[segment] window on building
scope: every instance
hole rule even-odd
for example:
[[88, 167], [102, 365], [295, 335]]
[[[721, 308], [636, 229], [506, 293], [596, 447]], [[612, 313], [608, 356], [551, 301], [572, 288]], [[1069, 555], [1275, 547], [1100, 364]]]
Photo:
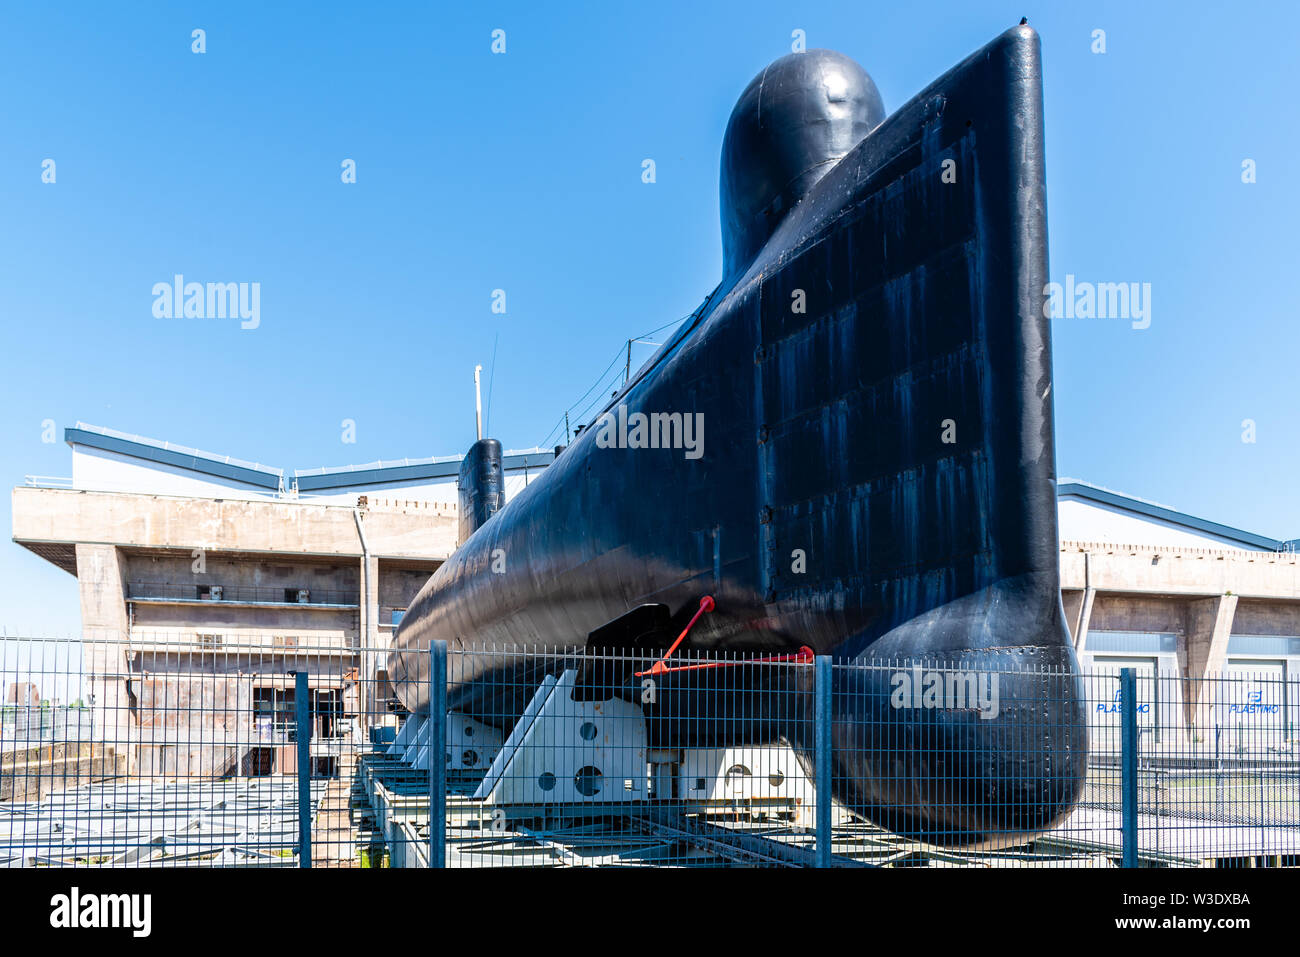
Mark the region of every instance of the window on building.
[[311, 776], [321, 778], [333, 778], [338, 776], [338, 759], [333, 756], [313, 756], [311, 759]]
[[262, 776], [271, 775], [275, 770], [274, 749], [267, 747], [253, 747], [246, 752], [241, 761], [240, 774], [244, 776]]
[[1177, 651], [1177, 635], [1172, 633], [1157, 633], [1089, 630], [1085, 640], [1085, 649], [1090, 652], [1113, 652], [1140, 654], [1172, 653]]
[[397, 627], [400, 623], [405, 613], [405, 609], [400, 610], [393, 610], [391, 613], [391, 623], [393, 627]]
[[313, 717], [313, 735], [323, 738], [332, 738], [339, 732], [338, 723], [343, 714], [343, 707], [340, 693], [336, 690], [313, 690], [311, 694]]
[[293, 688], [255, 687], [253, 691], [253, 712], [255, 729], [261, 736], [285, 736], [289, 740], [294, 740], [296, 736], [296, 714]]
[[1300, 637], [1255, 635], [1231, 635], [1228, 641], [1227, 652], [1231, 655], [1277, 657], [1300, 656]]

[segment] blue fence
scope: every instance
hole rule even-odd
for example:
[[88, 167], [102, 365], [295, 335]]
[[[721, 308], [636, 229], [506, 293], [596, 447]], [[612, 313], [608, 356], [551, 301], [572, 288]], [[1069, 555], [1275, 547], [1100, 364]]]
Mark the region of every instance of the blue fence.
[[1024, 666], [983, 673], [930, 662], [839, 662], [805, 653], [656, 657], [640, 653], [432, 648], [417, 680], [427, 682], [427, 711], [408, 715], [388, 678], [386, 649], [250, 635], [214, 646], [201, 636], [135, 634], [123, 642], [0, 640], [0, 866], [487, 867], [591, 866], [1290, 867], [1300, 861], [1300, 769], [1296, 720], [1300, 688], [1276, 669], [1190, 680], [1122, 666], [1082, 673]]

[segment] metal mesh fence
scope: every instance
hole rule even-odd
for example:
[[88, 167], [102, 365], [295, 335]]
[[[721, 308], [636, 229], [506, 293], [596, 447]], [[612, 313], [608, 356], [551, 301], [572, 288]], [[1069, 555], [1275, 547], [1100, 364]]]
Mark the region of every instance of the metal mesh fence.
[[0, 866], [345, 867], [687, 866], [1184, 867], [1295, 866], [1300, 856], [1300, 765], [1296, 754], [1298, 687], [1273, 671], [1231, 673], [1194, 681], [1118, 668], [1082, 673], [1020, 667], [979, 672], [920, 662], [835, 662], [806, 653], [761, 656], [681, 654], [665, 662], [638, 652], [436, 648], [390, 682], [387, 649], [257, 634], [214, 642], [159, 633], [122, 640], [0, 639]]

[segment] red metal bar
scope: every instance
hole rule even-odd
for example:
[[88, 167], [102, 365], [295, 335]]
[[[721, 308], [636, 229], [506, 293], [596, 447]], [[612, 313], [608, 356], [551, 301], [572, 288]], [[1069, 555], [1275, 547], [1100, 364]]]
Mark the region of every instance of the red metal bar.
[[762, 657], [730, 662], [707, 663], [669, 668], [663, 666], [662, 660], [655, 665], [650, 671], [635, 673], [638, 677], [651, 674], [663, 674], [699, 670], [733, 667], [754, 663], [769, 662], [783, 662], [787, 661], [809, 663], [815, 661], [815, 652], [807, 646], [802, 646], [797, 653], [786, 655]]
[[714, 600], [710, 595], [706, 595], [701, 598], [699, 607], [684, 629], [660, 660], [656, 662], [648, 672], [640, 672], [636, 673], [637, 678], [646, 674], [655, 674], [664, 673], [668, 670], [663, 663], [668, 660], [685, 638], [693, 626], [704, 613], [713, 611], [715, 604]]

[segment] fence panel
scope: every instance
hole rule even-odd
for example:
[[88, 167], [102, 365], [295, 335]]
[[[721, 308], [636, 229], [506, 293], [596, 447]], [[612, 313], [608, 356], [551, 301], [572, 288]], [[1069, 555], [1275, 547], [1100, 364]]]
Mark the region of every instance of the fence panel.
[[677, 654], [668, 660], [640, 651], [435, 647], [416, 669], [434, 706], [409, 715], [388, 679], [388, 649], [268, 634], [224, 638], [135, 633], [127, 640], [0, 639], [0, 866], [311, 867], [831, 866], [940, 867], [1295, 866], [1300, 852], [1300, 769], [1296, 755], [1297, 687], [1276, 669], [1241, 666], [1197, 682], [1135, 668], [1131, 736], [1126, 748], [1122, 668], [1106, 665], [1084, 674], [1023, 666], [984, 672], [921, 662], [844, 662], [798, 654]]
[[[255, 636], [216, 647], [203, 641], [141, 635], [128, 640], [0, 640], [0, 679], [6, 700], [0, 730], [0, 862], [9, 866], [300, 866], [307, 850], [317, 867], [359, 864], [355, 826], [350, 821], [351, 784], [362, 745], [355, 660], [352, 650]], [[34, 699], [62, 719], [35, 728], [16, 701]], [[303, 845], [304, 825], [314, 822], [311, 845]], [[311, 739], [302, 741], [303, 721]]]

